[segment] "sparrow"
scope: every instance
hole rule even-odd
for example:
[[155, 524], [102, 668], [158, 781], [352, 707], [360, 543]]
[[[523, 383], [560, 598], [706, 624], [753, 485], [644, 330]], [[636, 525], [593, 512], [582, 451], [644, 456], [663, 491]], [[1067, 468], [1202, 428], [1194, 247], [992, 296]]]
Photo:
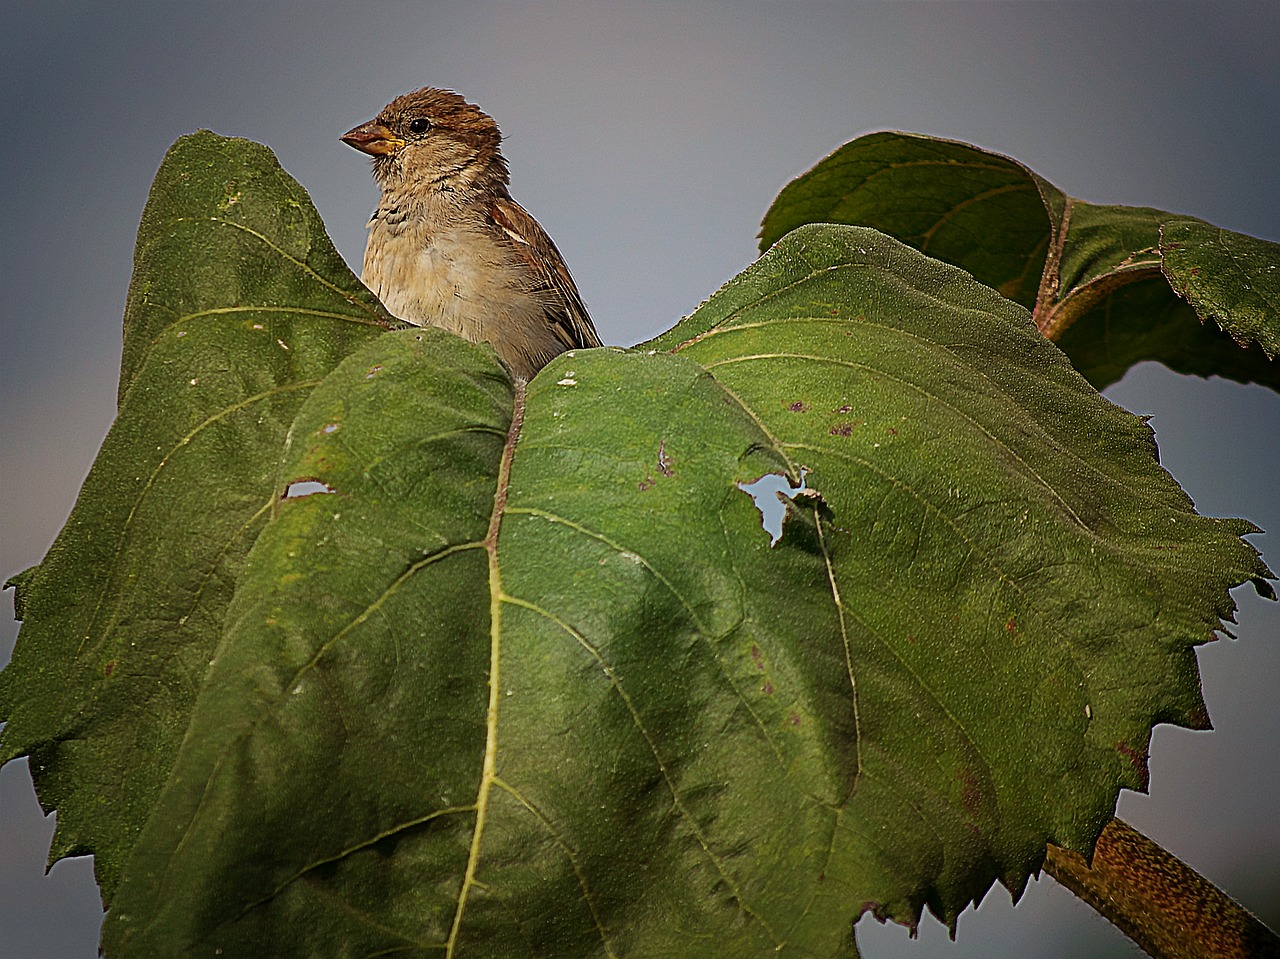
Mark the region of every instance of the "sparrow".
[[427, 87], [395, 98], [373, 119], [350, 130], [339, 139], [373, 158], [373, 176], [382, 193], [370, 223], [361, 279], [396, 317], [415, 325], [441, 327], [474, 342], [489, 342], [514, 375], [527, 380], [562, 351], [603, 345], [559, 251], [538, 222], [510, 197], [508, 164], [500, 150], [501, 134], [494, 119], [453, 91]]

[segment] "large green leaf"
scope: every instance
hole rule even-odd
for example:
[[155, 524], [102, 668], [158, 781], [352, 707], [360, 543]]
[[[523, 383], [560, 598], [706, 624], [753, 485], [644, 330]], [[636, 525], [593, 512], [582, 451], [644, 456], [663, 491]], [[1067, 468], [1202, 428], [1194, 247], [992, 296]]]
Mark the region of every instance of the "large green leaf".
[[[316, 478], [335, 492], [289, 502], [255, 547], [180, 765], [140, 845], [109, 921], [108, 946], [139, 956], [184, 947], [307, 955], [319, 935], [362, 953], [456, 947], [463, 954], [758, 955], [785, 945], [792, 955], [831, 954], [860, 903], [910, 923], [926, 901], [949, 921], [997, 875], [1018, 890], [1051, 841], [1085, 849], [1112, 812], [1118, 787], [1144, 785], [1140, 764], [1154, 720], [1204, 724], [1192, 650], [1231, 608], [1224, 588], [1263, 571], [1233, 524], [1201, 519], [1155, 462], [1147, 428], [1093, 395], [1018, 311], [975, 284], [867, 230], [802, 232], [689, 322], [700, 338], [673, 357], [600, 351], [565, 358], [514, 400], [495, 387], [495, 369], [443, 334], [397, 334], [370, 345], [331, 376], [299, 415], [286, 476]], [[773, 550], [738, 484], [772, 470], [796, 475], [802, 462], [826, 509], [797, 511]], [[812, 302], [848, 304], [849, 320], [813, 315]], [[513, 415], [519, 424], [508, 478], [502, 444]], [[886, 276], [899, 281], [892, 304], [883, 303]], [[874, 321], [860, 316], [872, 298], [882, 299]]]
[[120, 410], [69, 520], [43, 563], [19, 583], [24, 624], [12, 663], [0, 676], [0, 718], [5, 719], [0, 762], [28, 753], [41, 804], [59, 812], [51, 859], [92, 851], [105, 897], [111, 897], [119, 871], [168, 774], [221, 627], [241, 565], [274, 502], [279, 449], [305, 395], [353, 348], [385, 330], [391, 317], [340, 261], [305, 193], [258, 143], [200, 133], [178, 140], [160, 168], [142, 220], [126, 317]]
[[1061, 346], [1079, 370], [1099, 389], [1118, 379], [1135, 362], [1156, 359], [1178, 372], [1220, 376], [1280, 388], [1280, 365], [1272, 361], [1280, 349], [1280, 245], [1219, 229], [1199, 220], [1147, 208], [1095, 205], [1072, 199], [1016, 161], [965, 143], [884, 131], [850, 141], [786, 187], [765, 215], [761, 232], [762, 250], [802, 223], [828, 222], [871, 225], [931, 255], [964, 268], [983, 282], [1034, 311], [1038, 327]]
[[[158, 323], [125, 395], [120, 418], [55, 552], [22, 582], [25, 621], [14, 662], [3, 675], [6, 758], [29, 751], [75, 848], [110, 858], [107, 957], [204, 955], [709, 956], [853, 954], [851, 922], [866, 911], [913, 925], [926, 906], [949, 923], [997, 879], [1019, 894], [1051, 842], [1087, 853], [1124, 787], [1142, 788], [1152, 723], [1206, 724], [1193, 651], [1232, 615], [1229, 587], [1271, 575], [1242, 537], [1250, 523], [1202, 518], [1157, 461], [1150, 429], [1097, 395], [1019, 307], [965, 274], [868, 228], [814, 225], [795, 230], [674, 330], [639, 349], [565, 353], [528, 385], [513, 385], [490, 351], [435, 330], [385, 332], [351, 276], [301, 275], [291, 297], [312, 303], [286, 327], [273, 310], [228, 314], [220, 275], [169, 324]], [[774, 546], [744, 485], [773, 473], [797, 488]], [[192, 248], [233, 268], [241, 232], [218, 226]], [[274, 161], [248, 151], [218, 175], [249, 183]], [[208, 377], [226, 385], [205, 408], [183, 402]], [[319, 309], [311, 297], [367, 303], [367, 312]], [[254, 281], [261, 290], [298, 259], [283, 256]], [[235, 143], [204, 137], [190, 145], [221, 156]], [[290, 397], [259, 412], [252, 398]]]

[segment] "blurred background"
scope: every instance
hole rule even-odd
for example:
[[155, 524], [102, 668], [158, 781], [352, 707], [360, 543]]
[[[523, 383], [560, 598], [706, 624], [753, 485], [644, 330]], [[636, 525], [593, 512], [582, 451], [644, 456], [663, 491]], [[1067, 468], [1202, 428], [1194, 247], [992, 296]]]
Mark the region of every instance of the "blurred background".
[[[503, 127], [516, 197], [543, 223], [565, 255], [605, 342], [628, 345], [666, 329], [754, 258], [758, 221], [780, 187], [858, 133], [891, 128], [961, 139], [1014, 156], [1072, 195], [1092, 201], [1150, 206], [1197, 215], [1229, 229], [1280, 240], [1280, 3], [829, 3], [557, 0], [536, 3], [242, 3], [6, 2], [0, 15], [0, 192], [0, 290], [0, 579], [39, 561], [65, 519], [114, 413], [121, 322], [137, 224], [153, 174], [173, 139], [200, 127], [266, 142], [310, 193], [343, 255], [358, 273], [375, 190], [365, 158], [336, 140], [395, 95], [424, 85], [451, 86], [483, 106]], [[1124, 793], [1118, 813], [1280, 928], [1280, 710], [1280, 612], [1241, 588], [1238, 636], [1199, 651], [1214, 733], [1158, 728], [1151, 747], [1151, 797]], [[1147, 363], [1107, 392], [1116, 403], [1152, 416], [1164, 462], [1206, 514], [1244, 516], [1272, 532], [1252, 539], [1280, 570], [1279, 397], [1259, 388], [1183, 377]], [[43, 875], [53, 822], [40, 814], [24, 759], [0, 770], [0, 955], [25, 959], [94, 957], [101, 910], [88, 858], [65, 860]], [[1133, 956], [1134, 946], [1046, 876], [1013, 908], [1000, 887], [960, 920], [957, 943], [929, 918], [914, 943], [900, 927], [859, 924], [863, 954], [874, 957]], [[7, 662], [16, 632], [8, 592], [0, 621], [0, 663]]]

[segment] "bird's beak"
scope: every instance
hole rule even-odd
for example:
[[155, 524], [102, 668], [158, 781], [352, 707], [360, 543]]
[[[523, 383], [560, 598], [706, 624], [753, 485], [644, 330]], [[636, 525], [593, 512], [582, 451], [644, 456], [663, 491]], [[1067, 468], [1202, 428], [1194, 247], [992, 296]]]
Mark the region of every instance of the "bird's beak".
[[389, 155], [394, 153], [404, 146], [405, 141], [395, 136], [390, 129], [374, 120], [356, 127], [340, 137], [341, 141], [360, 151], [372, 156]]

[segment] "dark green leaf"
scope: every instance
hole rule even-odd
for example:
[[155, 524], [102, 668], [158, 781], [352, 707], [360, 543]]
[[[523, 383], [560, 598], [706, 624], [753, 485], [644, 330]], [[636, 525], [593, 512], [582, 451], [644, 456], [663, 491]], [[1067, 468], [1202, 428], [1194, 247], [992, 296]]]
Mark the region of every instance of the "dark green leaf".
[[352, 275], [330, 241], [306, 191], [281, 168], [267, 148], [251, 141], [202, 131], [178, 140], [158, 171], [142, 217], [125, 315], [120, 397], [122, 402], [156, 340], [178, 322], [219, 316], [260, 323], [262, 313], [292, 319], [309, 316], [381, 327], [395, 322], [376, 299]]
[[1163, 271], [1176, 292], [1194, 306], [1196, 312], [1205, 322], [1213, 321], [1243, 346], [1257, 344], [1271, 360], [1280, 352], [1280, 245], [1218, 228], [1195, 218], [1179, 217], [1166, 219], [1161, 226], [1160, 241]]
[[0, 701], [5, 707], [0, 763], [27, 753], [43, 807], [59, 811], [51, 858], [92, 851], [105, 898], [111, 898], [119, 872], [166, 779], [213, 652], [239, 570], [277, 495], [277, 466], [286, 431], [305, 395], [349, 352], [386, 329], [387, 314], [337, 257], [307, 196], [259, 144], [201, 133], [178, 140], [159, 171], [140, 231], [128, 311], [119, 413], [67, 524], [45, 559], [22, 583], [24, 622], [11, 665], [0, 675]]
[[125, 954], [183, 954], [176, 926], [187, 924], [229, 954], [313, 955], [320, 943], [343, 943], [360, 955], [378, 951], [359, 936], [380, 937], [412, 913], [426, 936], [447, 926], [453, 889], [465, 868], [479, 760], [485, 749], [490, 597], [486, 536], [512, 407], [511, 384], [484, 352], [442, 332], [407, 331], [379, 338], [349, 358], [307, 399], [294, 424], [282, 474], [291, 481], [318, 480], [330, 491], [283, 499], [245, 567], [181, 759], [148, 827], [110, 916], [106, 945]]
[[[1170, 296], [1168, 284], [1163, 277], [1151, 277], [1117, 288], [1101, 306], [1089, 311], [1065, 330], [1058, 342], [1078, 370], [1099, 390], [1121, 379], [1132, 365], [1147, 360], [1157, 360], [1175, 372], [1203, 377], [1216, 375], [1246, 383], [1256, 383], [1280, 390], [1280, 365], [1258, 349], [1241, 350], [1238, 343], [1213, 323], [1200, 323], [1190, 305], [1180, 298]], [[1125, 320], [1141, 316], [1140, 324]]]
[[936, 258], [961, 266], [982, 282], [1029, 308], [1033, 308], [1050, 243], [1051, 225], [1044, 209], [1061, 207], [1064, 197], [1054, 188], [1015, 160], [959, 142], [898, 132], [882, 132], [861, 137], [841, 147], [808, 172], [786, 186], [771, 206], [762, 223], [760, 244], [762, 252], [791, 230], [806, 223], [828, 222], [872, 226]]
[[1071, 200], [1068, 239], [1056, 268], [1049, 267], [1056, 301], [1039, 307], [1039, 326], [1069, 354], [1078, 368], [1098, 389], [1118, 379], [1133, 363], [1156, 359], [1178, 372], [1204, 376], [1214, 375], [1280, 388], [1280, 365], [1272, 360], [1280, 341], [1280, 245], [1216, 228], [1202, 221], [1145, 208], [1094, 205]]
[[1154, 358], [1178, 371], [1278, 386], [1280, 375], [1271, 359], [1280, 347], [1280, 245], [1219, 229], [1201, 221], [1147, 208], [1094, 205], [1071, 199], [1014, 160], [962, 143], [900, 133], [877, 133], [851, 141], [784, 189], [763, 219], [762, 247], [803, 223], [830, 222], [871, 225], [929, 254], [966, 269], [983, 282], [1034, 311], [1038, 327], [1066, 351], [1081, 372], [1099, 387], [1116, 380], [1131, 364]]
[[[1087, 852], [1124, 786], [1142, 788], [1152, 723], [1206, 724], [1193, 652], [1234, 609], [1227, 588], [1269, 573], [1241, 536], [1249, 523], [1202, 518], [1159, 465], [1148, 427], [1096, 395], [1018, 307], [963, 274], [868, 229], [826, 226], [796, 230], [668, 335], [641, 351], [569, 352], [515, 393], [489, 355], [439, 331], [394, 333], [362, 347], [313, 391], [293, 422], [283, 480], [319, 482], [325, 491], [286, 500], [253, 546], [174, 772], [130, 860], [104, 935], [109, 956], [351, 953], [480, 956], [849, 954], [849, 922], [864, 910], [913, 924], [926, 904], [949, 922], [997, 878], [1019, 892], [1050, 841]], [[810, 494], [789, 503], [783, 535], [774, 547], [741, 483], [775, 472], [797, 481], [805, 468]]]

